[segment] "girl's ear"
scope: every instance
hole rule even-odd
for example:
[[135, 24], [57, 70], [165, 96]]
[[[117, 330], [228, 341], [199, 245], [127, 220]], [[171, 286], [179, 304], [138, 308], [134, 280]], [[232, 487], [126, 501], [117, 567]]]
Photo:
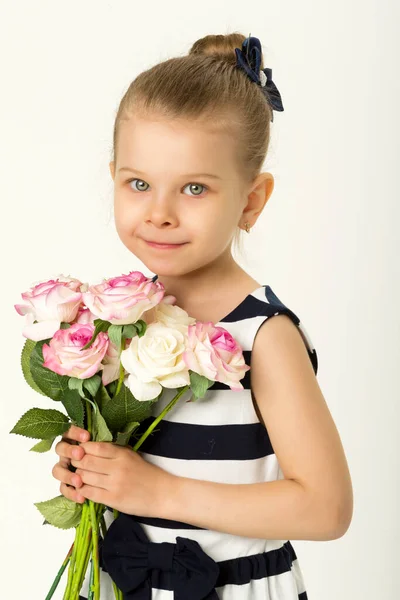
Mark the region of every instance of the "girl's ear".
[[113, 181], [115, 177], [115, 161], [111, 161], [109, 164], [110, 171]]
[[255, 180], [249, 193], [247, 199], [247, 204], [243, 211], [243, 215], [250, 223], [253, 226], [259, 216], [264, 208], [266, 203], [271, 195], [274, 188], [274, 179], [271, 173], [266, 172], [260, 174]]

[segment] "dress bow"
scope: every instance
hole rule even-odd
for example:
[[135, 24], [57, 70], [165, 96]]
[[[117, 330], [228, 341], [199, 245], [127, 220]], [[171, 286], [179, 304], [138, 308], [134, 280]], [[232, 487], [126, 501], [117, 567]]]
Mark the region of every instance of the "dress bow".
[[171, 572], [171, 579], [175, 600], [218, 600], [218, 596], [215, 590], [215, 586], [219, 573], [219, 566], [213, 559], [204, 552], [197, 541], [183, 537], [176, 536], [176, 543], [164, 542], [160, 543], [150, 542], [140, 524], [125, 513], [120, 513], [110, 526], [99, 548], [100, 564], [124, 594], [124, 600], [151, 600], [151, 575], [153, 568]]
[[[260, 69], [261, 64], [262, 50], [260, 41], [257, 37], [250, 36], [244, 40], [241, 48], [235, 48], [236, 58], [236, 64], [245, 71], [249, 78], [259, 85], [269, 103], [274, 111], [282, 111], [284, 110], [280, 93], [272, 79], [272, 68]], [[273, 122], [273, 110], [271, 120]]]

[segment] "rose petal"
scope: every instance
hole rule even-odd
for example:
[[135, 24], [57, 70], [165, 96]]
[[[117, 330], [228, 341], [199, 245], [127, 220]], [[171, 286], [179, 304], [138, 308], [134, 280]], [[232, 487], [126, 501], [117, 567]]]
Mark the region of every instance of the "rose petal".
[[56, 320], [52, 320], [48, 321], [43, 321], [38, 323], [26, 325], [22, 332], [23, 336], [31, 340], [35, 341], [39, 341], [52, 338], [53, 336], [60, 327], [60, 321]]
[[140, 401], [145, 401], [152, 400], [158, 396], [162, 390], [162, 386], [156, 381], [151, 382], [147, 383], [143, 382], [138, 379], [131, 373], [127, 378], [125, 384], [130, 390], [135, 398]]

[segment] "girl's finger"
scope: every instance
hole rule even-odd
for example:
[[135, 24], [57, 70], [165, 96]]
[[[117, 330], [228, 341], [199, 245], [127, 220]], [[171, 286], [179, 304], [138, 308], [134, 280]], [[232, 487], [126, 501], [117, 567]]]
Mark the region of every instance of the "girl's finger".
[[64, 440], [65, 441], [59, 441], [54, 448], [56, 453], [61, 457], [66, 457], [70, 459], [75, 458], [73, 459], [81, 460], [85, 454], [84, 450], [80, 445], [71, 444]]
[[60, 465], [64, 468], [68, 469], [68, 468], [70, 464], [70, 459], [69, 459], [65, 457], [60, 457], [59, 462]]
[[63, 483], [68, 484], [76, 488], [80, 487], [84, 484], [79, 474], [72, 472], [60, 464], [61, 463], [57, 463], [53, 466], [52, 473], [53, 477]]
[[69, 440], [72, 442], [78, 442], [87, 441], [90, 439], [90, 435], [88, 431], [75, 425], [71, 425], [69, 429], [62, 435], [62, 440]]
[[73, 486], [68, 486], [64, 483], [61, 483], [60, 488], [60, 492], [67, 498], [75, 502], [80, 503], [82, 504], [85, 500], [85, 498], [79, 494]]

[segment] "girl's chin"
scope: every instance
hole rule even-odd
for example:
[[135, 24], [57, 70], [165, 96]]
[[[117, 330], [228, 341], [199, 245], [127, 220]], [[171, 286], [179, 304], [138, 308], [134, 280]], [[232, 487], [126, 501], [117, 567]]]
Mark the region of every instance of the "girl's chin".
[[185, 275], [188, 271], [188, 266], [183, 264], [178, 264], [178, 261], [168, 260], [157, 260], [153, 259], [145, 260], [144, 261], [142, 257], [138, 256], [139, 260], [144, 264], [147, 270], [161, 277], [175, 277]]

